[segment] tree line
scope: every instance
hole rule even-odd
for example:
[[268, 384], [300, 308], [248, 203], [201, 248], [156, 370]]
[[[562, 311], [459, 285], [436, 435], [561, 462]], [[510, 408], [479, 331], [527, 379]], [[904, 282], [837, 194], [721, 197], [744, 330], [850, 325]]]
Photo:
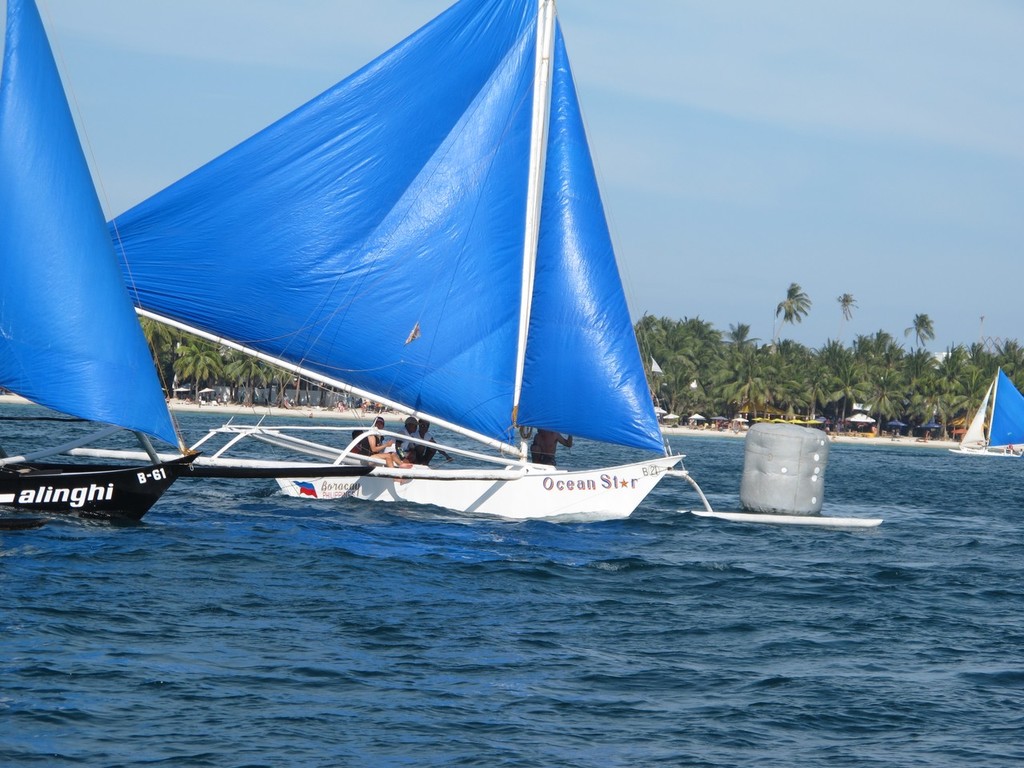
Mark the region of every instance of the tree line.
[[[935, 356], [923, 346], [935, 337], [932, 322], [926, 314], [917, 314], [903, 334], [909, 348], [885, 331], [857, 336], [848, 346], [831, 338], [817, 350], [780, 337], [785, 325], [801, 322], [813, 303], [795, 282], [777, 307], [772, 339], [766, 343], [751, 337], [748, 324], [731, 325], [725, 333], [699, 318], [677, 320], [645, 314], [634, 326], [646, 363], [652, 395], [657, 405], [684, 417], [694, 412], [731, 418], [741, 413], [754, 417], [772, 415], [808, 419], [822, 416], [836, 423], [844, 422], [856, 403], [865, 405], [882, 428], [893, 419], [912, 427], [934, 420], [949, 430], [974, 412], [999, 366], [1013, 380], [1024, 378], [1024, 349], [1015, 339], [993, 345], [956, 345]], [[142, 318], [143, 329], [157, 362], [162, 382], [170, 395], [176, 383], [186, 385], [193, 396], [206, 387], [227, 387], [231, 401], [252, 405], [254, 393], [267, 387], [274, 404], [283, 404], [286, 390], [299, 388], [293, 373], [147, 318]], [[837, 298], [842, 322], [850, 320], [857, 301], [848, 292]], [[331, 405], [323, 400], [337, 393], [320, 388], [304, 395], [310, 404]]]
[[[253, 406], [255, 393], [264, 388], [268, 395], [268, 404], [283, 405], [289, 388], [298, 392], [302, 384], [292, 372], [262, 361], [250, 355], [230, 349], [143, 316], [141, 322], [144, 334], [153, 353], [161, 382], [168, 395], [179, 394], [197, 398], [203, 389], [220, 387], [228, 389], [230, 402]], [[302, 393], [310, 405], [330, 405], [338, 398], [332, 390], [313, 385]]]
[[[935, 337], [932, 322], [926, 314], [917, 314], [903, 336], [917, 344], [907, 348], [886, 331], [857, 336], [849, 346], [832, 339], [816, 350], [779, 336], [786, 324], [800, 322], [810, 309], [812, 302], [795, 282], [777, 307], [772, 341], [765, 343], [751, 337], [748, 324], [731, 325], [726, 333], [698, 318], [677, 320], [646, 315], [636, 323], [635, 330], [647, 363], [653, 397], [660, 406], [683, 417], [698, 411], [704, 416], [769, 415], [808, 419], [821, 416], [840, 424], [851, 414], [855, 403], [868, 407], [882, 430], [889, 421], [899, 420], [913, 428], [934, 420], [948, 432], [974, 413], [999, 367], [1011, 378], [1019, 381], [1024, 372], [1024, 348], [1015, 340], [992, 344], [955, 345], [936, 356], [922, 346]], [[849, 320], [857, 303], [849, 293], [837, 298], [843, 320]]]

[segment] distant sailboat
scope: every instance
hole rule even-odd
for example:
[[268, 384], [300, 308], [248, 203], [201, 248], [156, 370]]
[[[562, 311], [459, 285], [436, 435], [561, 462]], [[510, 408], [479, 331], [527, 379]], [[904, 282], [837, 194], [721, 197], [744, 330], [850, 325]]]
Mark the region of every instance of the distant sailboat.
[[43, 463], [39, 460], [68, 450], [83, 441], [11, 457], [0, 448], [0, 508], [140, 519], [192, 459], [185, 457], [159, 462], [146, 435], [180, 446], [141, 328], [121, 280], [120, 270], [39, 14], [32, 0], [8, 0], [2, 79], [0, 83], [0, 208], [4, 213], [0, 239], [0, 386], [36, 403], [74, 417], [111, 425], [101, 436], [121, 428], [135, 431], [155, 461], [142, 466]]
[[[381, 57], [286, 117], [123, 215], [112, 224], [131, 272], [130, 288], [141, 313], [283, 366], [297, 374], [417, 416], [497, 450], [497, 456], [443, 449], [472, 461], [494, 461], [484, 469], [377, 468], [350, 483], [280, 480], [286, 493], [319, 498], [341, 497], [431, 503], [455, 510], [520, 518], [627, 517], [681, 457], [667, 455], [635, 338], [601, 201], [566, 49], [552, 0], [462, 0]], [[568, 472], [529, 461], [527, 440], [539, 428], [650, 451], [658, 455], [629, 465]], [[354, 454], [355, 440], [344, 449], [317, 444], [311, 452], [339, 463], [369, 461]], [[261, 427], [252, 434], [277, 445], [309, 442]]]
[[1024, 451], [1024, 397], [1001, 368], [997, 372], [979, 408], [975, 414], [959, 446], [951, 451], [958, 454], [969, 455], [1020, 457]]

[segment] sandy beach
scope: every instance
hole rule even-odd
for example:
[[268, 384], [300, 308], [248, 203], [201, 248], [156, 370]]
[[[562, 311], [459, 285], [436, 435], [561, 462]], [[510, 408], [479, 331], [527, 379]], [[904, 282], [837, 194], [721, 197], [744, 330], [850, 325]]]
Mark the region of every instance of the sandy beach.
[[[867, 434], [851, 433], [847, 433], [840, 435], [828, 435], [832, 443], [845, 443], [863, 445], [876, 445], [947, 449], [956, 447], [958, 443], [951, 440], [928, 439], [927, 441], [909, 436], [899, 436], [895, 437], [885, 436], [878, 437]], [[729, 430], [720, 431], [713, 429], [682, 427], [662, 427], [663, 434], [716, 438], [743, 438], [747, 432], [743, 431], [736, 432]]]
[[[247, 407], [236, 405], [210, 404], [199, 404], [171, 399], [168, 404], [172, 411], [209, 413], [289, 420], [308, 419], [327, 419], [370, 423], [377, 416], [383, 416], [388, 424], [399, 424], [405, 419], [406, 413], [392, 412], [376, 413], [359, 409], [347, 409], [343, 410], [302, 407], [283, 408], [264, 406]], [[829, 435], [832, 443], [846, 443], [862, 445], [878, 445], [935, 449], [948, 449], [957, 447], [956, 441], [930, 439], [926, 441], [910, 436], [891, 437], [887, 436], [880, 437], [855, 433], [848, 433], [841, 435]], [[693, 428], [687, 426], [661, 427], [664, 435], [720, 439], [742, 439], [746, 433], [742, 431]], [[14, 395], [0, 395], [0, 405], [7, 403], [28, 404], [26, 400]]]

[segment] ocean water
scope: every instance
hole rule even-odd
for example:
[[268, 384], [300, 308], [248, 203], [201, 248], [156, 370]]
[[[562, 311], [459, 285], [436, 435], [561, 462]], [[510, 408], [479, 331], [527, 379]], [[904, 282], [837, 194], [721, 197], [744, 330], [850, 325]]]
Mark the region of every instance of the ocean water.
[[[282, 498], [271, 481], [179, 481], [136, 527], [54, 520], [38, 530], [0, 533], [0, 766], [877, 766], [1019, 766], [1024, 757], [1024, 462], [961, 458], [937, 449], [833, 445], [825, 481], [826, 514], [886, 518], [878, 529], [853, 531], [746, 525], [698, 518], [678, 510], [699, 507], [695, 493], [684, 483], [666, 479], [630, 520], [587, 524], [515, 523], [459, 517], [431, 508]], [[673, 440], [716, 509], [737, 509], [743, 441], [692, 437]], [[559, 455], [565, 464], [630, 460], [633, 454], [582, 442]], [[183, 426], [194, 439], [211, 417], [184, 413]], [[17, 427], [26, 439], [61, 426]]]

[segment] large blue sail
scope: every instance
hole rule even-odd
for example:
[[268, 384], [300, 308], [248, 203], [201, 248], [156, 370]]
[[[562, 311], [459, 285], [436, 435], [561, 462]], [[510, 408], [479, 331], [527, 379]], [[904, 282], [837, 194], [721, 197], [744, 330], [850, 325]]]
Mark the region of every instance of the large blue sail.
[[102, 213], [39, 14], [32, 0], [9, 0], [0, 101], [0, 269], [0, 385], [33, 401], [70, 415], [144, 432], [174, 444], [178, 443], [151, 356], [125, 288]]
[[1024, 397], [1014, 385], [1011, 379], [1000, 369], [998, 373], [989, 436], [989, 447], [1024, 446]]
[[[514, 438], [513, 403], [526, 207], [538, 0], [463, 0], [384, 55], [291, 114], [116, 219], [111, 225], [128, 264], [138, 306], [501, 441]], [[561, 293], [540, 276], [541, 306], [550, 318], [562, 302], [574, 303], [561, 324], [587, 322], [616, 329], [606, 344], [575, 346], [555, 371], [523, 374], [530, 390], [520, 410], [520, 423], [552, 427], [571, 422], [574, 434], [661, 450], [619, 389], [642, 373], [624, 302], [586, 314], [579, 307], [606, 299], [607, 286], [576, 285]], [[581, 238], [608, 238], [587, 157], [560, 164], [558, 171], [574, 174], [585, 166], [591, 176], [581, 181], [586, 204], [574, 205], [569, 220], [549, 228], [537, 274], [552, 272], [568, 259], [590, 258], [589, 249], [565, 258], [556, 251], [568, 225]], [[607, 345], [626, 341], [634, 358], [608, 371]], [[569, 155], [587, 153], [585, 139], [568, 137]], [[576, 179], [549, 180], [548, 191], [575, 187]], [[539, 352], [526, 358], [546, 364], [552, 354], [539, 342]], [[614, 265], [610, 247], [600, 242], [594, 252]], [[569, 109], [566, 132], [583, 131]], [[595, 374], [584, 391], [578, 392], [583, 370]], [[585, 278], [612, 279], [605, 265]], [[540, 403], [549, 396], [557, 398], [558, 415]], [[610, 310], [612, 319], [590, 322]], [[525, 421], [523, 408], [539, 420]]]
[[663, 443], [633, 329], [605, 217], [561, 28], [556, 31], [551, 115], [539, 249], [522, 396], [519, 411], [519, 421], [610, 442], [662, 451]]

